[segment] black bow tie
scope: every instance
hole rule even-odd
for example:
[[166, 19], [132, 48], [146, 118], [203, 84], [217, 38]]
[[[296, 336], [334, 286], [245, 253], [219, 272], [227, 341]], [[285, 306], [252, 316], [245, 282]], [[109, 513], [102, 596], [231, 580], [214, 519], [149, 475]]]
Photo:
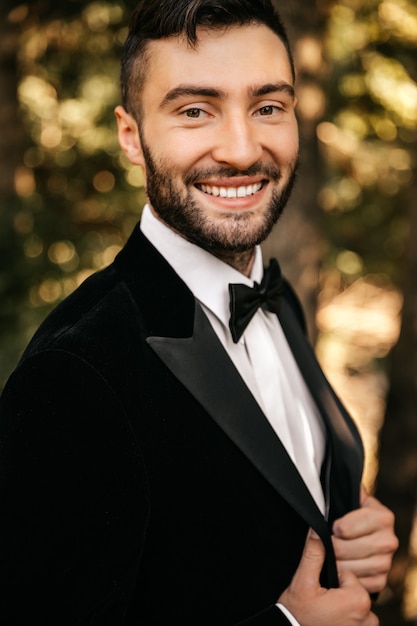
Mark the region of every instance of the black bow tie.
[[230, 311], [231, 315], [229, 325], [232, 335], [234, 343], [237, 343], [254, 315], [259, 307], [278, 314], [279, 306], [279, 299], [283, 292], [283, 280], [281, 274], [280, 268], [276, 259], [271, 259], [269, 267], [265, 270], [263, 278], [260, 285], [255, 282], [253, 288], [242, 284], [229, 284], [230, 304]]

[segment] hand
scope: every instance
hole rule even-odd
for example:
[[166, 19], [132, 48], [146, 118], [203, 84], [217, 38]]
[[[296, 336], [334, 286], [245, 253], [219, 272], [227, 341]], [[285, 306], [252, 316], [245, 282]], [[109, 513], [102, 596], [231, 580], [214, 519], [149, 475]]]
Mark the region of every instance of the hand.
[[287, 608], [301, 626], [378, 626], [379, 621], [375, 614], [371, 612], [371, 601], [368, 593], [353, 573], [346, 570], [341, 572], [339, 577], [340, 585], [339, 589], [326, 589], [320, 586], [319, 578], [325, 557], [325, 549], [322, 542], [314, 532], [310, 530], [301, 560], [290, 585], [280, 597], [279, 602]]
[[398, 540], [394, 532], [394, 514], [376, 499], [368, 495], [363, 486], [361, 492], [361, 508], [347, 514], [335, 522], [333, 526], [333, 542], [339, 573], [348, 571], [353, 572], [369, 593], [376, 593], [382, 591], [386, 585], [388, 573], [391, 567], [392, 559], [394, 553], [398, 547]]

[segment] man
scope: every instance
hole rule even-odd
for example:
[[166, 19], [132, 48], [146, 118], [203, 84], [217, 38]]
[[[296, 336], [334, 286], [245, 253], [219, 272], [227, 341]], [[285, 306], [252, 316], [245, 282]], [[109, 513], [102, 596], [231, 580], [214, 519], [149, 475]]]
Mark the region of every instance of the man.
[[[264, 280], [259, 243], [267, 236], [287, 201], [299, 162], [293, 63], [285, 31], [269, 0], [144, 0], [138, 4], [125, 48], [122, 75], [124, 106], [116, 109], [121, 147], [132, 162], [144, 169], [149, 204], [126, 246], [110, 267], [88, 280], [45, 321], [30, 344], [6, 388], [1, 405], [2, 511], [1, 567], [5, 575], [2, 624], [133, 626], [139, 624], [352, 626], [377, 624], [369, 596], [383, 589], [396, 542], [391, 512], [361, 489], [362, 449], [356, 428], [326, 382], [305, 339], [301, 313], [296, 298], [274, 262]], [[229, 321], [229, 290], [232, 313], [238, 317]]]

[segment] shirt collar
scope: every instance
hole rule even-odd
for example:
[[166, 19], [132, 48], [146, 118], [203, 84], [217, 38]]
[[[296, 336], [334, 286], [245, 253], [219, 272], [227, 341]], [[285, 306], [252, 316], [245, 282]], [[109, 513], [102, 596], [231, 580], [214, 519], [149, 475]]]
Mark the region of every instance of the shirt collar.
[[141, 219], [140, 228], [146, 237], [169, 263], [199, 301], [214, 313], [227, 328], [230, 316], [228, 284], [233, 283], [240, 283], [252, 287], [254, 282], [260, 283], [263, 275], [262, 249], [257, 245], [255, 252], [255, 259], [250, 278], [245, 276], [235, 269], [200, 247], [190, 242], [175, 232], [164, 223], [155, 217], [149, 206], [145, 205]]

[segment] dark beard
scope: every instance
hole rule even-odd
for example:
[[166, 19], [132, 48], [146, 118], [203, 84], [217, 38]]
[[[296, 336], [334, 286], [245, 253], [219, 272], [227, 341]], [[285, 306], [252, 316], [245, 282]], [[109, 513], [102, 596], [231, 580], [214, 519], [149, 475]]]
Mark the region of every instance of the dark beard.
[[[282, 191], [274, 193], [261, 221], [255, 228], [250, 223], [252, 216], [251, 211], [235, 214], [225, 213], [224, 221], [214, 224], [201, 210], [190, 194], [181, 195], [174, 185], [173, 178], [166, 174], [171, 169], [161, 159], [158, 163], [152, 156], [149, 148], [144, 141], [142, 132], [141, 142], [146, 168], [146, 191], [151, 205], [161, 219], [169, 226], [191, 242], [219, 257], [219, 252], [238, 253], [245, 252], [252, 249], [266, 239], [285, 208], [292, 191], [296, 178], [298, 166], [298, 158], [292, 167], [289, 179]], [[278, 168], [272, 165], [255, 164], [246, 171], [241, 171], [230, 168], [217, 168], [191, 171], [184, 179], [185, 186], [189, 186], [200, 180], [212, 177], [223, 177], [263, 175], [274, 183], [281, 179], [281, 174]]]

